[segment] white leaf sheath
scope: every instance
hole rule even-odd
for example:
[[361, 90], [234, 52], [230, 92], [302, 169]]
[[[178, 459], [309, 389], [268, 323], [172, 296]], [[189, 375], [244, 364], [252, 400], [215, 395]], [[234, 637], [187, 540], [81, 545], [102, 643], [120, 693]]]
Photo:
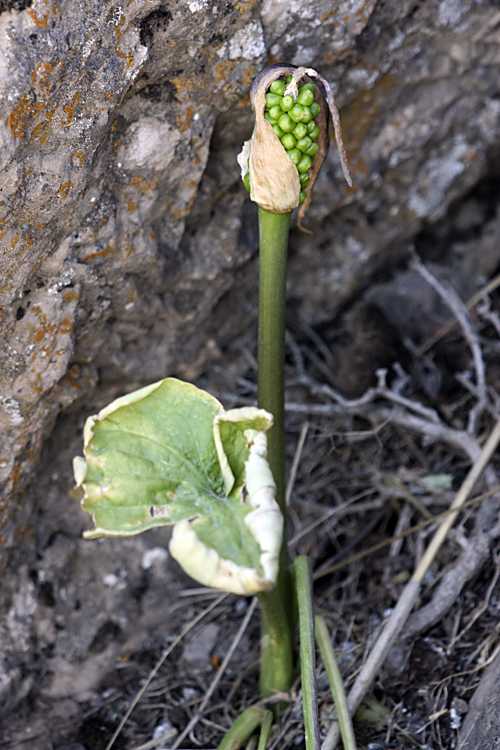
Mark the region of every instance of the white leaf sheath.
[[267, 459], [267, 439], [264, 432], [248, 429], [244, 434], [248, 441], [249, 449], [249, 457], [245, 465], [245, 480], [248, 496], [247, 501], [252, 510], [245, 518], [245, 524], [258, 544], [261, 551], [259, 562], [261, 570], [238, 565], [232, 561], [221, 557], [214, 549], [207, 546], [200, 540], [195, 531], [196, 518], [175, 524], [169, 547], [170, 553], [177, 561], [188, 575], [203, 585], [222, 589], [239, 595], [252, 595], [259, 592], [271, 590], [275, 586], [279, 568], [279, 556], [283, 532], [283, 518], [275, 498], [276, 486]]
[[248, 501], [253, 510], [245, 518], [245, 523], [261, 549], [260, 563], [263, 570], [265, 580], [276, 582], [279, 568], [279, 557], [283, 532], [283, 517], [276, 499], [276, 485], [267, 460], [267, 437], [264, 431], [247, 430], [244, 434], [249, 443], [250, 454], [246, 464], [246, 487], [248, 495]]

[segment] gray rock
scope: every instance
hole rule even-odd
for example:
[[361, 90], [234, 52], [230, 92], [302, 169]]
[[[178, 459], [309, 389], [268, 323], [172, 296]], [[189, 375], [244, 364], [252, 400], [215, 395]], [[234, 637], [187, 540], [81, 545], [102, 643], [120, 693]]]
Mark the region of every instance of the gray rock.
[[474, 750], [474, 748], [482, 747], [486, 750], [494, 750], [500, 747], [500, 722], [498, 712], [498, 704], [500, 688], [500, 660], [497, 656], [485, 672], [471, 700], [469, 709], [459, 736], [458, 746], [459, 750]]
[[197, 667], [205, 667], [210, 660], [211, 653], [214, 647], [220, 629], [218, 625], [214, 623], [210, 623], [205, 626], [192, 638], [186, 644], [183, 651], [183, 658]]

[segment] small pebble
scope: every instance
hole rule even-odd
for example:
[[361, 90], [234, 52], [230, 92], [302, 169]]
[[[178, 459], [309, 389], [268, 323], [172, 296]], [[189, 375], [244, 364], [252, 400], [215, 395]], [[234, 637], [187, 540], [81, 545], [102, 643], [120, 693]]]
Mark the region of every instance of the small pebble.
[[141, 565], [144, 570], [149, 570], [153, 566], [156, 561], [162, 563], [167, 560], [168, 556], [168, 552], [162, 547], [157, 546], [145, 551], [142, 557]]

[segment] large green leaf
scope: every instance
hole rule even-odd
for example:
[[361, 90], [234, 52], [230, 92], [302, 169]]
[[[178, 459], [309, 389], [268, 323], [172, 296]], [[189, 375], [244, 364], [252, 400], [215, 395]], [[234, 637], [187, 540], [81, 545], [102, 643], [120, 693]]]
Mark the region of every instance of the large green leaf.
[[[275, 584], [282, 531], [282, 518], [274, 498], [274, 484], [267, 465], [265, 432], [272, 424], [271, 414], [253, 407], [225, 411], [216, 399], [191, 385], [174, 379], [166, 379], [116, 400], [97, 415], [88, 419], [84, 431], [84, 458], [74, 458], [76, 484], [84, 489], [83, 508], [92, 515], [96, 528], [85, 533], [86, 538], [135, 535], [155, 526], [175, 525], [170, 550], [187, 572], [200, 582], [243, 593], [269, 589]], [[248, 482], [247, 472], [254, 490], [242, 493]]]

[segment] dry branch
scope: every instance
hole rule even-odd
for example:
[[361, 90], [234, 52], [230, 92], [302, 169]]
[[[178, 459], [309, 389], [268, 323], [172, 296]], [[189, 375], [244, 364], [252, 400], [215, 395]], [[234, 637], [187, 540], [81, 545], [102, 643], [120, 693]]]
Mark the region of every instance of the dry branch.
[[[449, 531], [456, 520], [458, 513], [486, 468], [500, 441], [500, 421], [499, 419], [478, 458], [470, 470], [451, 506], [452, 512], [440, 525], [410, 581], [405, 588], [396, 606], [356, 680], [348, 696], [348, 705], [351, 715], [355, 712], [376, 676], [390, 649], [398, 637], [419, 595], [424, 578], [429, 570]], [[339, 725], [335, 722], [330, 729], [321, 750], [333, 750], [339, 738]]]

